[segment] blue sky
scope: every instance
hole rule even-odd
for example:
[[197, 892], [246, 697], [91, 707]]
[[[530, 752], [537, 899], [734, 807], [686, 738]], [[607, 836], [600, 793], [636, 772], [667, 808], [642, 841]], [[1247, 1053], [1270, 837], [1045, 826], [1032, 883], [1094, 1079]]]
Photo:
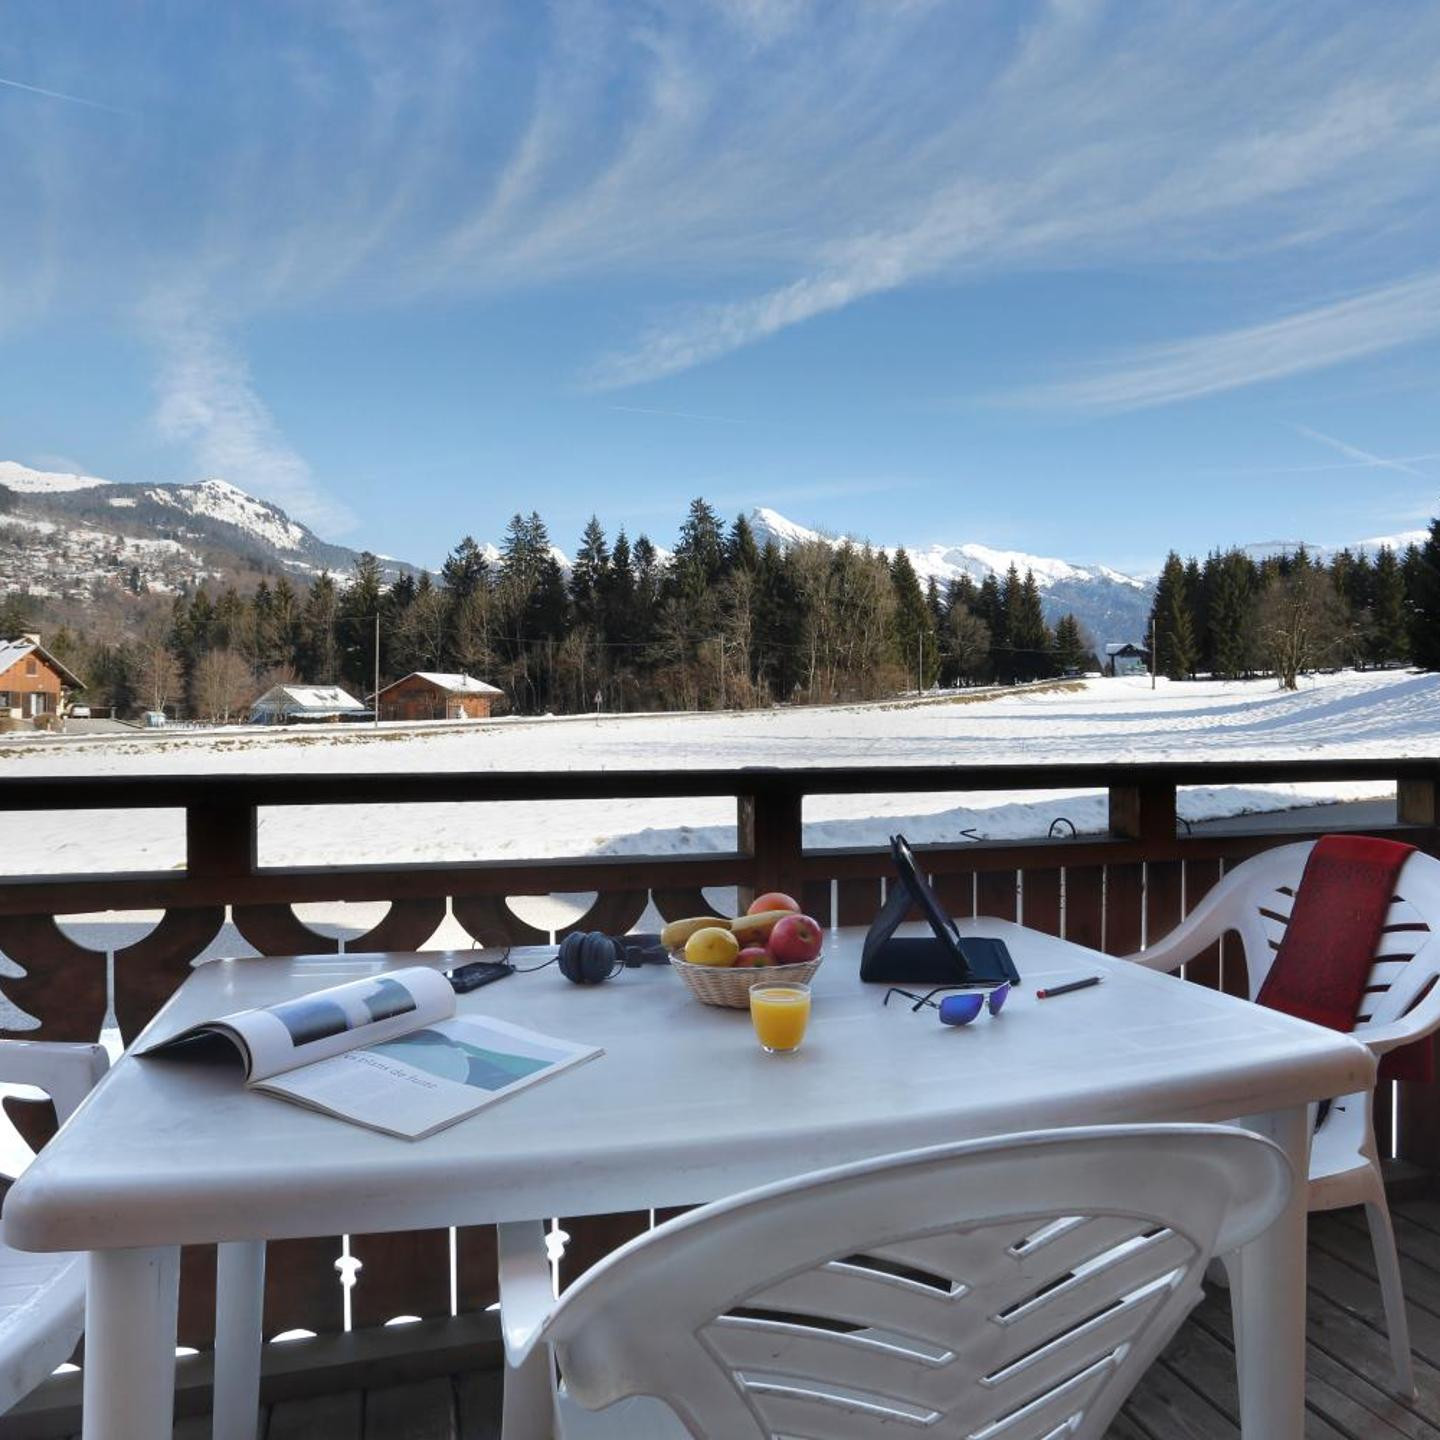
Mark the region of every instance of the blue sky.
[[703, 492], [727, 511], [767, 504], [804, 523], [890, 542], [970, 541], [1143, 569], [1169, 549], [1283, 538], [1336, 542], [1415, 528], [1440, 504], [1440, 7], [1392, 0], [1116, 0], [827, 0], [572, 0], [502, 4], [309, 0], [234, 5], [6, 0], [0, 57], [0, 457], [127, 480], [187, 480], [217, 473], [288, 508], [328, 537], [434, 564], [464, 531], [494, 539], [513, 510], [539, 508], [568, 548], [590, 512], [668, 541], [690, 496]]

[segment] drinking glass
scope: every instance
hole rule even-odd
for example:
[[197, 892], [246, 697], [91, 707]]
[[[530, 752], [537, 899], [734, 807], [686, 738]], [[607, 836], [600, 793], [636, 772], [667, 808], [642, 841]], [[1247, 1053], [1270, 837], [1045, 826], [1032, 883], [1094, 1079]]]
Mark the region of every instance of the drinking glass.
[[756, 1035], [763, 1049], [770, 1054], [792, 1053], [800, 1047], [806, 1031], [811, 1007], [810, 986], [798, 983], [761, 984], [751, 987], [749, 994], [750, 1012]]

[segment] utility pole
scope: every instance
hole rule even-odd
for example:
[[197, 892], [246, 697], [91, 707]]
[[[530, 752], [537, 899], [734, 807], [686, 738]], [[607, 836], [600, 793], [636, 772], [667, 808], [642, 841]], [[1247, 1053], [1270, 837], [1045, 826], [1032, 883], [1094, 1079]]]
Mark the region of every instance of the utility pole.
[[380, 614], [377, 609], [374, 619], [374, 692], [373, 704], [374, 710], [374, 727], [378, 730], [379, 722], [380, 662]]
[[1150, 625], [1150, 645], [1152, 690], [1157, 689], [1158, 656], [1156, 646], [1156, 626], [1153, 616]]
[[923, 628], [918, 632], [919, 664], [917, 675], [917, 694], [923, 695], [924, 691], [923, 677], [924, 669], [924, 637]]
[[719, 687], [720, 709], [725, 710], [725, 670], [724, 666], [725, 654], [725, 643], [723, 634], [715, 637], [718, 649], [719, 665]]

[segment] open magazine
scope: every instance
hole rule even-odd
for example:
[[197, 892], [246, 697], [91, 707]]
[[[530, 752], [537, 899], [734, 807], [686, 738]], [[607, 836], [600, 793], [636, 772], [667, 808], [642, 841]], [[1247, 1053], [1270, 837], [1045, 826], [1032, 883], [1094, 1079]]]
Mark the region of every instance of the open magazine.
[[324, 989], [306, 996], [213, 1019], [140, 1049], [137, 1054], [180, 1058], [235, 1051], [243, 1059], [247, 1086], [389, 1134], [412, 1139], [425, 1137], [559, 1071], [600, 1055], [600, 1048], [553, 1038], [492, 1018], [455, 1015], [456, 995], [444, 973], [424, 967], [410, 967]]

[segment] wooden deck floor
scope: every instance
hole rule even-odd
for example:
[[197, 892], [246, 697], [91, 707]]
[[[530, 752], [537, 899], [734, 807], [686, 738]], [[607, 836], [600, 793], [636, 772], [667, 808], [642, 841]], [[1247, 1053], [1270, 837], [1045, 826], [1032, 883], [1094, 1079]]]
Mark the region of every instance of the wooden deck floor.
[[[1419, 1395], [1414, 1403], [1400, 1403], [1389, 1393], [1390, 1366], [1377, 1285], [1362, 1215], [1357, 1211], [1311, 1217], [1307, 1440], [1440, 1440], [1440, 1201], [1411, 1201], [1397, 1205], [1394, 1212], [1409, 1304]], [[276, 1403], [266, 1414], [261, 1440], [497, 1440], [501, 1376], [492, 1370], [478, 1370], [366, 1391], [355, 1390]], [[1228, 1298], [1219, 1291], [1207, 1297], [1139, 1387], [1110, 1432], [1110, 1440], [1238, 1440], [1236, 1383]], [[176, 1427], [176, 1440], [199, 1440], [210, 1433], [208, 1417], [196, 1417]]]

